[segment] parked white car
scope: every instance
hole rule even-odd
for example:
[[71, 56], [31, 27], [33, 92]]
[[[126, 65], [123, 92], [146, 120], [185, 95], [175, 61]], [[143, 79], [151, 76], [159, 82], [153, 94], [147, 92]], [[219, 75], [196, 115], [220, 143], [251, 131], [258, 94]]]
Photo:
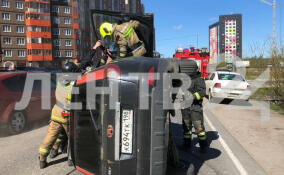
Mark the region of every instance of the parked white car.
[[251, 95], [251, 89], [249, 84], [240, 74], [228, 71], [215, 71], [208, 76], [205, 81], [206, 85], [206, 93], [208, 96], [209, 101], [210, 101], [214, 98], [227, 99], [233, 99], [248, 100]]

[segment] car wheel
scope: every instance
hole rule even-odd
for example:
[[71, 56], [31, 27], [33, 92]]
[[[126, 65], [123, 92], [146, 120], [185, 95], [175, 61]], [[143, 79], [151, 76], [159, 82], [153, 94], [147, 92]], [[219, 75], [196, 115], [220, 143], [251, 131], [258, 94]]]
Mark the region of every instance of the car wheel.
[[17, 134], [23, 132], [26, 126], [27, 120], [26, 122], [26, 117], [23, 111], [14, 111], [11, 115], [9, 121], [9, 129], [10, 133], [15, 134]]

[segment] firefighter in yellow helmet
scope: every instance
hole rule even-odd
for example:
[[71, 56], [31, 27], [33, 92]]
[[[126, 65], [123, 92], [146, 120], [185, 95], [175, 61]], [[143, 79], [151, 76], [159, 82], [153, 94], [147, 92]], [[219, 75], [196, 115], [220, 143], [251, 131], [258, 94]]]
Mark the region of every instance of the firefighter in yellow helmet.
[[139, 39], [135, 31], [139, 26], [140, 25], [139, 21], [133, 20], [129, 20], [131, 21], [120, 24], [113, 24], [106, 22], [102, 23], [99, 29], [102, 38], [107, 39], [111, 39], [118, 46], [119, 52], [119, 56], [123, 58], [123, 57], [132, 56], [143, 56], [146, 52], [144, 42]]
[[47, 157], [49, 154], [52, 148], [55, 149], [53, 146], [58, 144], [55, 144], [59, 134], [63, 131], [68, 135], [67, 132], [67, 126], [70, 113], [70, 107], [71, 93], [74, 82], [75, 81], [71, 81], [67, 78], [70, 74], [68, 76], [67, 72], [79, 72], [79, 70], [77, 66], [72, 62], [69, 62], [65, 64], [63, 68], [63, 72], [66, 72], [59, 80], [56, 87], [56, 93], [55, 91], [56, 99], [56, 103], [52, 109], [51, 118], [48, 128], [48, 132], [45, 138], [41, 144], [39, 148], [39, 154], [40, 168], [42, 169], [46, 167], [47, 165]]

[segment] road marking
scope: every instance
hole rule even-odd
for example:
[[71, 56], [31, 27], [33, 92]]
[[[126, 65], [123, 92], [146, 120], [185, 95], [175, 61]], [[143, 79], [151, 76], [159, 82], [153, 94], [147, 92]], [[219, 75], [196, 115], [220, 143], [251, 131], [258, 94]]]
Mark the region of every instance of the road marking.
[[[238, 159], [234, 154], [225, 141], [219, 133], [219, 139], [218, 139], [225, 150], [231, 159], [241, 175], [248, 175], [248, 173], [247, 172]], [[216, 129], [211, 122], [207, 116], [207, 115], [204, 114], [204, 117], [209, 126], [212, 130], [217, 131]]]

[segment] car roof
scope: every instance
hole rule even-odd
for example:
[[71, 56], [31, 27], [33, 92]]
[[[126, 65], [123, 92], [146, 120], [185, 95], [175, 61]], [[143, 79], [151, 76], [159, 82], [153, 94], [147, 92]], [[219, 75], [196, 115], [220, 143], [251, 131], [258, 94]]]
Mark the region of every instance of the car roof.
[[227, 71], [216, 71], [216, 73], [221, 74], [228, 74], [241, 75], [239, 73]]

